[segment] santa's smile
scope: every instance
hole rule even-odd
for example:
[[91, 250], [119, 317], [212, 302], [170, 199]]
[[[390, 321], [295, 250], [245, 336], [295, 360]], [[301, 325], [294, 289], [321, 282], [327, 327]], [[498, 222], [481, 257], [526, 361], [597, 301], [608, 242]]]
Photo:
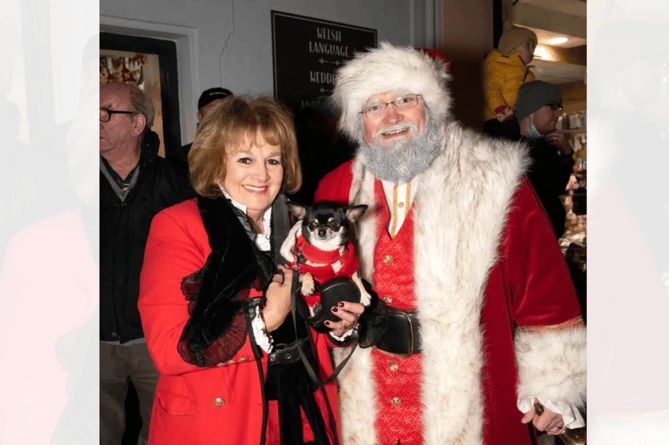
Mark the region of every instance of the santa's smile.
[[385, 130], [381, 132], [381, 135], [385, 137], [394, 137], [400, 135], [404, 135], [408, 133], [410, 129], [410, 128], [407, 127], [403, 129], [399, 129]]
[[386, 139], [403, 138], [409, 136], [412, 129], [412, 125], [407, 123], [403, 123], [380, 129], [376, 132], [376, 139], [381, 138]]

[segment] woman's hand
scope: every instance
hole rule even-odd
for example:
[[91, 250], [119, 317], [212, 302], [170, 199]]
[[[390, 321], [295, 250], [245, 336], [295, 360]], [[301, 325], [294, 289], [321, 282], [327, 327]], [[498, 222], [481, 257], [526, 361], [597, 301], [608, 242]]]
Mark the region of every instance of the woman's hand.
[[281, 273], [276, 273], [273, 278], [272, 282], [269, 286], [266, 295], [267, 302], [263, 312], [263, 316], [267, 331], [271, 332], [277, 329], [283, 323], [290, 312], [291, 298], [291, 288], [293, 275], [293, 271], [289, 268], [280, 264], [278, 268]]
[[357, 323], [360, 316], [365, 311], [365, 306], [359, 303], [341, 301], [337, 306], [331, 308], [332, 313], [339, 317], [342, 320], [337, 322], [327, 321], [324, 322], [325, 326], [332, 330], [332, 334], [340, 338], [345, 333], [353, 328]]

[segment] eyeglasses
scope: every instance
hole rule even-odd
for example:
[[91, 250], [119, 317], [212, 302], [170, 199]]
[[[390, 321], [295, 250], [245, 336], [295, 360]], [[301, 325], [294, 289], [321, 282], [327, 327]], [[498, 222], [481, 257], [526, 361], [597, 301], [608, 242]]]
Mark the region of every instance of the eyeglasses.
[[113, 110], [105, 108], [100, 108], [100, 122], [108, 122], [113, 114], [128, 114], [130, 115], [141, 114], [135, 111], [123, 111]]
[[418, 98], [423, 96], [419, 94], [408, 94], [399, 97], [390, 102], [374, 102], [365, 106], [361, 113], [365, 115], [368, 119], [377, 119], [382, 117], [385, 113], [388, 105], [392, 104], [397, 111], [404, 111], [415, 107], [418, 103]]
[[560, 103], [551, 103], [547, 105], [550, 107], [551, 111], [560, 111], [563, 109], [563, 105]]

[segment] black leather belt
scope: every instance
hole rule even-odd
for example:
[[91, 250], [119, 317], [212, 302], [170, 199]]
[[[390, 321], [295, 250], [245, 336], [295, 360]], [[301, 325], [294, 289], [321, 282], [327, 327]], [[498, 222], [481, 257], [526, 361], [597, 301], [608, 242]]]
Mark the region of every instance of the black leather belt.
[[404, 311], [388, 306], [388, 325], [386, 331], [376, 345], [376, 348], [385, 353], [400, 357], [407, 357], [421, 352], [421, 339], [418, 319], [416, 311]]
[[300, 360], [300, 357], [298, 349], [298, 341], [302, 344], [303, 351], [306, 351], [309, 347], [309, 341], [299, 340], [288, 345], [282, 344], [275, 345], [272, 351], [269, 355], [269, 365], [293, 363]]

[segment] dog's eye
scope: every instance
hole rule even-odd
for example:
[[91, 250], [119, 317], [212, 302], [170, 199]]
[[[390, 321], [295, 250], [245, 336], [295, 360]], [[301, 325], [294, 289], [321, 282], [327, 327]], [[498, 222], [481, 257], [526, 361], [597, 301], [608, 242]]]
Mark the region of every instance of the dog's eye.
[[308, 224], [309, 231], [310, 230], [314, 230], [318, 227], [318, 223], [313, 221]]
[[332, 230], [334, 231], [338, 231], [340, 227], [341, 226], [339, 222], [333, 221], [332, 221], [328, 223], [328, 227]]

